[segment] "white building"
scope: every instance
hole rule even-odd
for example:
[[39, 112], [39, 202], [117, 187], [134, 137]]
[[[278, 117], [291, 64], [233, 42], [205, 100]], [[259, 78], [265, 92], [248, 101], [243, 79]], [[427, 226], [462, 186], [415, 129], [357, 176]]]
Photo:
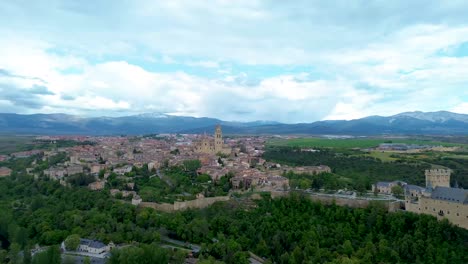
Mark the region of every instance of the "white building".
[[89, 253], [100, 254], [108, 251], [109, 249], [109, 247], [100, 241], [87, 239], [80, 239], [80, 243], [77, 251], [87, 252]]

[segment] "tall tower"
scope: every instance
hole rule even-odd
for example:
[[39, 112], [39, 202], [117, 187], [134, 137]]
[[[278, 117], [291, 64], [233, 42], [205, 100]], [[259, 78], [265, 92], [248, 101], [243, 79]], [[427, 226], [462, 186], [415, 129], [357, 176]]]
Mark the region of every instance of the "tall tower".
[[425, 170], [426, 182], [426, 188], [430, 188], [428, 187], [434, 188], [438, 186], [445, 187], [450, 187], [450, 180], [451, 170], [449, 169], [431, 169], [429, 170]]
[[219, 125], [217, 125], [215, 129], [214, 141], [215, 145], [215, 151], [218, 152], [222, 151], [223, 147], [223, 142], [221, 126]]

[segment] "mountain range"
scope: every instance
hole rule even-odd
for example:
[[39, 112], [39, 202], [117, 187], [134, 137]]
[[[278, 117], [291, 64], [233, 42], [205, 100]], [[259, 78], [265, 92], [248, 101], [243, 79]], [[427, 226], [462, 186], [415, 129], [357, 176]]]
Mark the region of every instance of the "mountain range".
[[322, 135], [326, 134], [343, 135], [380, 135], [384, 134], [401, 135], [468, 135], [468, 115], [444, 111], [434, 112], [407, 112], [387, 117], [381, 116], [371, 116], [359, 119], [349, 120], [329, 120], [310, 123], [287, 124], [271, 121], [237, 122], [223, 121], [218, 119], [205, 117], [200, 118], [153, 113], [119, 117], [85, 117], [63, 114], [38, 114], [26, 115], [10, 113], [0, 113], [0, 133], [7, 134], [62, 134], [85, 135], [133, 135], [167, 133], [212, 133], [214, 125], [219, 124], [223, 125], [223, 132], [229, 134], [299, 134]]

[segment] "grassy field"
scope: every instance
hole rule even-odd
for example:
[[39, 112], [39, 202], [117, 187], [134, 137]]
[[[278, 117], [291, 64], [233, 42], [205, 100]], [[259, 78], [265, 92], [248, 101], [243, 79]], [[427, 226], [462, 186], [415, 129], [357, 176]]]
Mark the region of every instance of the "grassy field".
[[13, 152], [25, 150], [27, 147], [33, 144], [34, 137], [26, 136], [0, 136], [0, 154], [8, 154]]
[[447, 155], [442, 158], [455, 159], [464, 159], [468, 160], [468, 155]]
[[370, 148], [378, 146], [379, 144], [391, 141], [393, 143], [401, 143], [423, 145], [431, 145], [438, 146], [440, 145], [449, 147], [452, 146], [463, 146], [463, 144], [450, 143], [434, 141], [414, 139], [405, 139], [375, 138], [364, 138], [342, 139], [313, 138], [297, 138], [295, 139], [290, 139], [286, 140], [278, 139], [271, 140], [267, 143], [270, 145], [279, 146], [304, 147], [319, 147], [342, 148]]
[[373, 151], [369, 153], [371, 154], [367, 154], [366, 156], [370, 156], [376, 158], [377, 158], [385, 162], [391, 162], [397, 160], [397, 158], [394, 158], [390, 156], [394, 154], [394, 153], [387, 152]]

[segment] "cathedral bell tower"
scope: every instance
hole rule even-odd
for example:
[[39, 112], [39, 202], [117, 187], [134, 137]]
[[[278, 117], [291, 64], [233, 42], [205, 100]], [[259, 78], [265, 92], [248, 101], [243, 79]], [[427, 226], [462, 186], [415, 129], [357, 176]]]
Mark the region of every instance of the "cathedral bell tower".
[[217, 125], [215, 129], [214, 141], [215, 145], [215, 151], [218, 152], [222, 151], [224, 143], [223, 145], [223, 142], [221, 126], [219, 125]]

